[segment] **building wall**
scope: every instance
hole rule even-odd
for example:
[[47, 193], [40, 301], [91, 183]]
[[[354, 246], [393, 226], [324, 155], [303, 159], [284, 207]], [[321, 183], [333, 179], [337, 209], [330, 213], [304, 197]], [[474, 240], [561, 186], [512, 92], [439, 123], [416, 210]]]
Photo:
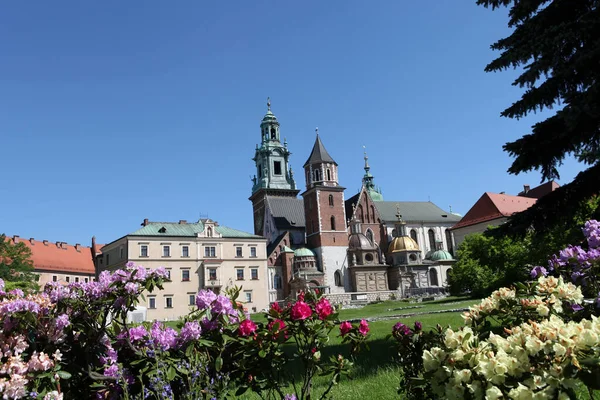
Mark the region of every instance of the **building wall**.
[[[429, 237], [429, 230], [432, 229], [437, 239], [441, 240], [443, 244], [443, 250], [450, 251], [446, 238], [446, 230], [450, 229], [453, 224], [438, 224], [432, 223], [424, 224], [407, 222], [406, 227], [406, 232], [410, 237], [410, 232], [413, 228], [417, 233], [417, 242], [422, 253], [423, 260], [428, 252], [435, 249], [430, 246]], [[392, 241], [393, 237], [394, 226], [387, 226], [387, 233], [388, 241]], [[455, 250], [457, 246], [453, 246]]]
[[95, 280], [95, 274], [90, 274], [73, 272], [59, 271], [61, 272], [51, 271], [47, 271], [35, 269], [35, 273], [39, 275], [38, 284], [42, 290], [46, 284], [46, 283], [54, 281], [54, 282], [67, 283], [79, 282], [84, 283], [90, 282]]
[[[342, 293], [346, 291], [350, 291], [352, 286], [351, 277], [348, 271], [347, 249], [347, 245], [345, 246], [326, 246], [313, 249], [318, 260], [321, 260], [322, 266], [322, 270], [325, 274], [324, 279], [324, 285], [329, 286], [330, 293]], [[335, 279], [334, 275], [336, 270], [340, 270], [344, 284], [343, 288], [335, 285]]]
[[488, 226], [498, 226], [504, 223], [508, 218], [503, 217], [496, 219], [468, 226], [467, 226], [452, 230], [452, 233], [454, 237], [455, 246], [458, 247], [464, 240], [467, 235], [474, 233], [481, 233], [487, 230]]
[[[192, 298], [200, 289], [207, 288], [220, 292], [235, 286], [242, 286], [239, 300], [249, 312], [258, 312], [267, 307], [269, 303], [268, 273], [266, 255], [266, 241], [262, 239], [209, 237], [163, 237], [129, 236], [105, 246], [103, 254], [115, 254], [115, 263], [110, 258], [109, 269], [115, 269], [130, 261], [148, 268], [165, 267], [171, 276], [171, 282], [165, 283], [163, 290], [156, 290], [152, 293], [145, 293], [146, 303], [140, 305], [147, 308], [146, 320], [173, 320], [188, 313], [193, 306]], [[215, 247], [215, 257], [205, 257], [205, 247]], [[128, 256], [125, 260], [118, 258], [121, 246], [126, 247]], [[252, 279], [251, 269], [258, 269], [258, 279]], [[216, 279], [212, 281], [209, 270], [215, 268]], [[243, 279], [238, 280], [237, 269], [243, 270]], [[237, 247], [242, 247], [242, 257], [237, 257]], [[256, 257], [251, 257], [251, 247], [256, 247]], [[142, 246], [147, 246], [147, 256], [142, 255]], [[163, 246], [169, 246], [169, 256], [165, 255]], [[246, 292], [251, 292], [251, 301], [246, 301]], [[171, 299], [173, 307], [167, 307], [167, 299]], [[183, 252], [183, 246], [188, 246], [187, 257]], [[155, 307], [150, 307], [153, 298]]]

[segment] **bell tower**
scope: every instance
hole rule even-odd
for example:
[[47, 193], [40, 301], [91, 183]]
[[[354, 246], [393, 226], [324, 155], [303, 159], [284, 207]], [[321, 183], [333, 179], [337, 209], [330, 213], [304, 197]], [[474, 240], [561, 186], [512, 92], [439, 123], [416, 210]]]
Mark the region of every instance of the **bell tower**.
[[252, 194], [249, 199], [253, 203], [254, 219], [254, 233], [258, 235], [264, 235], [264, 228], [265, 199], [266, 195], [289, 197], [296, 197], [299, 192], [296, 188], [293, 172], [289, 164], [289, 158], [291, 153], [288, 149], [286, 139], [282, 143], [280, 137], [280, 124], [271, 110], [271, 100], [267, 98], [267, 112], [260, 123], [261, 135], [260, 145], [256, 144], [255, 154], [252, 160], [255, 162], [256, 172], [252, 177]]
[[302, 194], [304, 201], [307, 246], [315, 252], [320, 270], [325, 273], [325, 284], [329, 286], [332, 293], [339, 292], [344, 292], [344, 286], [335, 286], [335, 274], [337, 270], [344, 275], [347, 264], [347, 257], [348, 237], [344, 201], [344, 188], [338, 184], [338, 165], [328, 153], [322, 142], [317, 130], [317, 136], [311, 153], [304, 166], [306, 185], [306, 191]]

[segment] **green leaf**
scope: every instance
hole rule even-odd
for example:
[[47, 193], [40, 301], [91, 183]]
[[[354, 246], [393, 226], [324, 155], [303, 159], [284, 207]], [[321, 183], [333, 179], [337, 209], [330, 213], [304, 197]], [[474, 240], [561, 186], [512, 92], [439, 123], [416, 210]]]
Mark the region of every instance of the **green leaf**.
[[61, 370], [56, 372], [58, 376], [62, 379], [70, 379], [72, 375], [68, 372]]
[[265, 353], [264, 349], [261, 349], [258, 354], [260, 358], [265, 358], [266, 356], [266, 351]]
[[218, 373], [222, 368], [223, 364], [223, 360], [220, 356], [216, 358], [215, 363], [215, 368]]

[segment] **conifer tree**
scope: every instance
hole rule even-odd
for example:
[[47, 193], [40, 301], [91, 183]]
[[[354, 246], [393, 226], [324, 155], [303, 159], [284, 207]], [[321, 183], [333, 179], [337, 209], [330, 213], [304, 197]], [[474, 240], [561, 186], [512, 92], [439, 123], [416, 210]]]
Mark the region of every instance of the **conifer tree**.
[[540, 171], [542, 181], [559, 178], [559, 167], [567, 156], [573, 156], [583, 164], [585, 169], [570, 182], [539, 200], [535, 206], [514, 216], [496, 232], [524, 234], [530, 227], [540, 232], [553, 228], [568, 221], [584, 202], [600, 192], [600, 0], [478, 0], [476, 4], [495, 9], [502, 6], [510, 7], [508, 26], [514, 29], [511, 35], [498, 41], [490, 47], [502, 53], [485, 68], [486, 72], [496, 72], [511, 68], [521, 68], [522, 73], [512, 84], [525, 89], [521, 98], [501, 113], [503, 117], [518, 119], [538, 110], [557, 109], [554, 115], [532, 126], [531, 132], [517, 140], [504, 145], [504, 149], [515, 159], [507, 172], [514, 174], [533, 170]]

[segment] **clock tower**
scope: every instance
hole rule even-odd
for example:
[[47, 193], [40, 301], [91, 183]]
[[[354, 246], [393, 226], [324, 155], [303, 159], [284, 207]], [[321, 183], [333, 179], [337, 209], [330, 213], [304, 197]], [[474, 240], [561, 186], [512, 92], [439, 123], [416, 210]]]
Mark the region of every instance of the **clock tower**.
[[256, 146], [254, 158], [256, 172], [252, 179], [252, 194], [249, 199], [253, 203], [254, 226], [254, 234], [264, 236], [265, 200], [266, 196], [291, 197], [296, 198], [299, 192], [296, 188], [293, 172], [289, 164], [289, 158], [291, 154], [287, 147], [287, 141], [280, 142], [280, 124], [271, 110], [271, 101], [267, 98], [267, 112], [260, 123], [261, 133], [261, 144]]

